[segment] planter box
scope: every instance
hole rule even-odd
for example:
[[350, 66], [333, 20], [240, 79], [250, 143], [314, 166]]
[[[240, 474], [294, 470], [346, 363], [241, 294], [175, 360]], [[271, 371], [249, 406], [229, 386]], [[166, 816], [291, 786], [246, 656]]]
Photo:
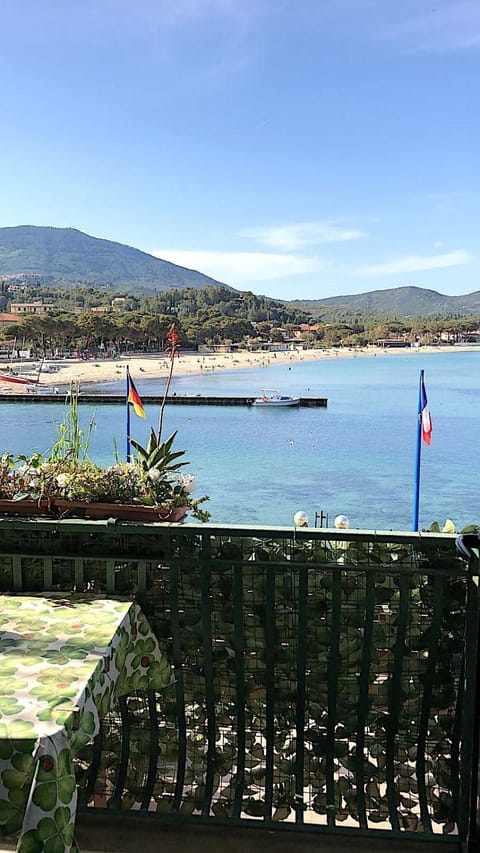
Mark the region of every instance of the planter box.
[[127, 520], [143, 522], [178, 522], [182, 520], [188, 511], [188, 507], [168, 508], [131, 504], [92, 502], [70, 501], [55, 498], [52, 502], [52, 507], [55, 514], [62, 518], [69, 517], [82, 517], [94, 519], [100, 519], [117, 518], [123, 520]]
[[49, 516], [52, 514], [49, 502], [46, 500], [38, 501], [26, 499], [20, 500], [16, 500], [0, 499], [0, 514], [27, 516]]
[[162, 522], [177, 523], [183, 520], [188, 511], [188, 507], [167, 508], [130, 504], [72, 501], [53, 499], [49, 501], [22, 500], [16, 501], [12, 500], [0, 499], [0, 514], [17, 515], [28, 517], [44, 516], [54, 518], [77, 518], [102, 519], [115, 518], [126, 520], [142, 522]]

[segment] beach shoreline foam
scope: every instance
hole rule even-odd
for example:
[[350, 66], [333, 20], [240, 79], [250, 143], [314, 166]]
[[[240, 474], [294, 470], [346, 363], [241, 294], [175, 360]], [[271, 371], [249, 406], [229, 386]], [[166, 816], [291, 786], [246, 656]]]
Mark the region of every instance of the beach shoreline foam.
[[[456, 346], [446, 345], [442, 346], [424, 346], [417, 348], [342, 348], [293, 350], [270, 352], [252, 352], [216, 353], [180, 352], [175, 362], [175, 375], [193, 375], [211, 371], [241, 369], [285, 363], [295, 363], [325, 359], [368, 357], [390, 358], [407, 354], [423, 354], [480, 351], [480, 347], [474, 345]], [[63, 390], [72, 383], [78, 383], [82, 386], [92, 383], [121, 381], [125, 376], [127, 365], [134, 379], [167, 379], [170, 368], [168, 356], [158, 353], [148, 354], [123, 354], [115, 359], [92, 359], [85, 361], [80, 359], [60, 360], [50, 363], [55, 366], [55, 372], [41, 374], [40, 385], [44, 388]], [[0, 395], [30, 394], [29, 387], [15, 384], [0, 380]], [[18, 362], [13, 361], [4, 365], [14, 370], [18, 369]]]

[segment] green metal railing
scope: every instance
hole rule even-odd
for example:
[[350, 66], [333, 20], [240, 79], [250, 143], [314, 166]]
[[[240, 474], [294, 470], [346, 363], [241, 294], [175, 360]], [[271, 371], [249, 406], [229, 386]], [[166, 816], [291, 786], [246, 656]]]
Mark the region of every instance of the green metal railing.
[[478, 569], [471, 570], [456, 556], [454, 536], [279, 528], [218, 527], [210, 525], [146, 525], [106, 522], [0, 519], [0, 591], [15, 593], [48, 591], [137, 596], [174, 670], [175, 684], [159, 696], [135, 694], [104, 722], [100, 738], [78, 759], [83, 805], [179, 818], [325, 832], [372, 834], [440, 842], [455, 840], [467, 850], [476, 840], [478, 740], [477, 680], [479, 617]]

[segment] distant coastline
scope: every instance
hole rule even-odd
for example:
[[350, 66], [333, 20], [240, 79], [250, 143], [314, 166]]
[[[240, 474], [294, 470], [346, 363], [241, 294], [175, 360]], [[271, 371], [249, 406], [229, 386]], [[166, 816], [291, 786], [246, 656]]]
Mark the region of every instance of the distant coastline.
[[[204, 372], [243, 369], [251, 367], [266, 367], [276, 364], [287, 363], [291, 364], [322, 359], [378, 357], [389, 358], [405, 355], [440, 354], [470, 351], [480, 351], [480, 345], [467, 345], [423, 346], [419, 348], [388, 348], [374, 347], [337, 349], [333, 348], [270, 352], [245, 352], [208, 354], [196, 353], [180, 353], [175, 365], [175, 375], [200, 375]], [[168, 376], [170, 365], [168, 358], [159, 354], [147, 355], [123, 355], [115, 360], [104, 359], [84, 361], [80, 360], [61, 360], [55, 362], [55, 373], [42, 373], [40, 383], [44, 387], [63, 389], [71, 383], [79, 382], [81, 386], [93, 383], [122, 381], [128, 365], [135, 380], [162, 379]], [[28, 393], [27, 386], [15, 385], [0, 380], [0, 395]], [[19, 368], [19, 363], [14, 361], [4, 365], [3, 369], [8, 366], [15, 370]]]

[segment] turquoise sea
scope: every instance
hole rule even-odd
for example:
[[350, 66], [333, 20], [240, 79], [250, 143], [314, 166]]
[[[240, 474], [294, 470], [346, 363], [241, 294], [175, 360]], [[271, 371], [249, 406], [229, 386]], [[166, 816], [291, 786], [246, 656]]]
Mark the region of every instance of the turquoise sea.
[[[480, 459], [478, 433], [480, 418], [480, 348], [478, 352], [385, 354], [374, 357], [338, 358], [227, 371], [214, 369], [203, 375], [175, 378], [171, 389], [178, 393], [256, 396], [263, 387], [278, 388], [281, 393], [328, 397], [328, 408], [267, 410], [244, 407], [171, 406], [166, 409], [164, 436], [178, 428], [177, 447], [186, 449], [190, 466], [185, 470], [197, 475], [197, 494], [208, 494], [212, 523], [292, 525], [295, 511], [306, 510], [313, 525], [316, 512], [327, 512], [331, 522], [339, 512], [348, 515], [352, 528], [409, 530], [411, 525], [419, 370], [423, 368], [433, 427], [432, 446], [422, 446], [420, 527], [428, 527], [432, 521], [452, 518], [458, 527], [480, 520]], [[0, 405], [0, 450], [16, 453], [47, 449], [55, 437], [53, 422], [62, 421], [62, 405], [4, 403]], [[81, 406], [81, 417], [85, 425], [94, 411], [96, 427], [90, 446], [90, 456], [103, 463], [114, 461], [114, 436], [123, 455], [125, 446], [125, 410], [119, 405]], [[158, 406], [147, 406], [147, 424], [132, 414], [132, 434], [144, 443], [150, 424], [157, 426]], [[139, 394], [161, 393], [164, 381], [143, 380], [131, 365]], [[95, 391], [123, 392], [123, 382], [95, 385]]]

